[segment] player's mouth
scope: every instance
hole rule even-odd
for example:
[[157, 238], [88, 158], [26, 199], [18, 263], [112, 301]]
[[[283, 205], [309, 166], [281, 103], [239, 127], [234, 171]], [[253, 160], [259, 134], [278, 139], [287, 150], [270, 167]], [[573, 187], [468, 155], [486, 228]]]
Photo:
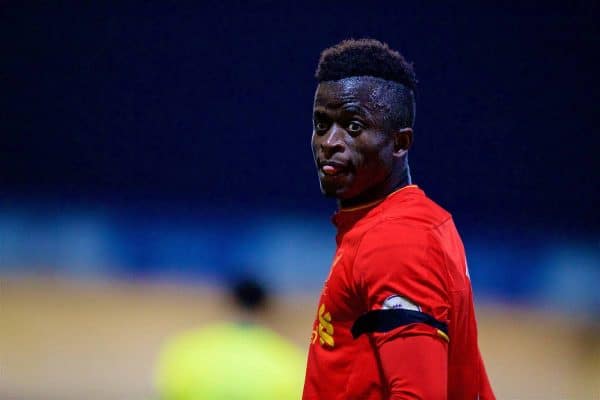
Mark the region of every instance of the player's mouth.
[[324, 177], [335, 177], [343, 175], [347, 173], [349, 169], [347, 164], [342, 162], [336, 161], [319, 161], [318, 163], [320, 175]]

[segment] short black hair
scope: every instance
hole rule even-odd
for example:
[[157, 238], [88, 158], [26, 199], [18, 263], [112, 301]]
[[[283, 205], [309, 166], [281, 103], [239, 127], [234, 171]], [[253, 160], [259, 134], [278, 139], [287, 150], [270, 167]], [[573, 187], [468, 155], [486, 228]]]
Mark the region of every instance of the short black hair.
[[348, 39], [322, 51], [315, 75], [318, 82], [333, 81], [351, 77], [369, 77], [378, 78], [395, 84], [384, 85], [391, 89], [389, 99], [391, 104], [388, 105], [389, 118], [395, 128], [412, 127], [414, 122], [417, 80], [412, 64], [406, 61], [400, 53], [390, 48], [387, 44], [374, 39]]

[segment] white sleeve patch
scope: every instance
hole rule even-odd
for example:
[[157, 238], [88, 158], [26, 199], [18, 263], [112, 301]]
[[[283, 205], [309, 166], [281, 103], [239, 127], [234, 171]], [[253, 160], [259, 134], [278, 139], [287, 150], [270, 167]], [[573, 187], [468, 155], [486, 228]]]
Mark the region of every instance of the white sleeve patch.
[[417, 311], [421, 312], [421, 307], [409, 300], [399, 295], [395, 294], [390, 296], [385, 299], [382, 305], [382, 309], [403, 309]]

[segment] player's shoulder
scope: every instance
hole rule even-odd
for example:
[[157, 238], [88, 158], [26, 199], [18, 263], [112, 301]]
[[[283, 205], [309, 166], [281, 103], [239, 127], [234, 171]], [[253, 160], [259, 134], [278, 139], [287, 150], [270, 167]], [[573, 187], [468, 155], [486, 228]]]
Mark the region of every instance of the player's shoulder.
[[388, 230], [420, 232], [425, 232], [433, 230], [439, 226], [452, 220], [452, 215], [446, 210], [427, 196], [423, 190], [419, 188], [413, 188], [402, 193], [390, 196], [385, 203], [385, 207], [378, 224], [373, 227], [374, 232]]
[[379, 217], [377, 222], [362, 234], [359, 249], [371, 249], [393, 248], [400, 252], [404, 251], [411, 246], [414, 252], [420, 249], [424, 252], [436, 250], [441, 252], [445, 247], [444, 243], [453, 240], [457, 234], [451, 214], [428, 197], [422, 190], [417, 188], [406, 192], [396, 198], [392, 197], [386, 201], [385, 208]]

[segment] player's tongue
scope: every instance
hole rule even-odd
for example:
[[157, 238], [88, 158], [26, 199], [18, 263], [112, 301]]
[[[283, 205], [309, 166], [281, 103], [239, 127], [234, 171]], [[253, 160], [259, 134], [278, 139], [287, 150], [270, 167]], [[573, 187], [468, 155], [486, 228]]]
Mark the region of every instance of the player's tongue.
[[333, 175], [337, 174], [340, 170], [340, 168], [332, 165], [324, 165], [322, 168], [323, 172], [327, 175]]

